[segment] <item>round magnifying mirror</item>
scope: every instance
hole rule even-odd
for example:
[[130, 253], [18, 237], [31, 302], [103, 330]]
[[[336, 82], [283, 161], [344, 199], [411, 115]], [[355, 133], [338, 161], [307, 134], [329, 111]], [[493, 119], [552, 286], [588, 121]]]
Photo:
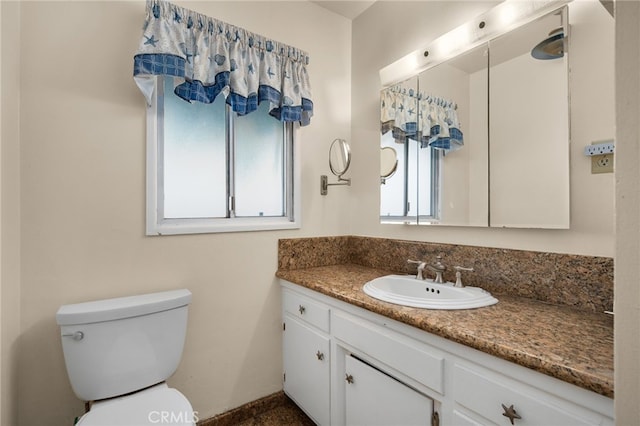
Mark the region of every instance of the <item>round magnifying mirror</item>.
[[338, 177], [342, 176], [349, 169], [351, 158], [349, 143], [342, 139], [335, 139], [330, 146], [329, 155], [329, 164], [331, 172]]
[[393, 176], [396, 171], [398, 163], [397, 154], [396, 150], [391, 147], [381, 147], [380, 164], [380, 169], [381, 183], [385, 183], [385, 180]]

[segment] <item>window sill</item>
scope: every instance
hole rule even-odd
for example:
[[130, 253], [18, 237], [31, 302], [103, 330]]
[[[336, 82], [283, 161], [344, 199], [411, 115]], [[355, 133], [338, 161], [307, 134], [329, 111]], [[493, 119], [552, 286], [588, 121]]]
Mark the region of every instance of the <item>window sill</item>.
[[299, 221], [292, 221], [287, 218], [278, 217], [276, 218], [244, 218], [222, 219], [166, 219], [158, 223], [148, 223], [146, 234], [148, 236], [174, 235], [216, 233], [263, 231], [293, 229], [299, 229], [301, 226]]

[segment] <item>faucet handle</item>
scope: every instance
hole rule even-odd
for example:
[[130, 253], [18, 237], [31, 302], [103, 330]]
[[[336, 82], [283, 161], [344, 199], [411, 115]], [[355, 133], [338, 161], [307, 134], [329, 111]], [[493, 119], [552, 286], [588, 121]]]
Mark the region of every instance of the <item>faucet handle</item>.
[[454, 266], [454, 270], [459, 271], [466, 271], [473, 272], [474, 270], [474, 268], [472, 267], [468, 267]]
[[417, 264], [417, 271], [416, 278], [420, 280], [424, 279], [423, 272], [426, 265], [426, 263], [422, 261], [409, 259], [408, 258], [407, 263], [412, 264]]
[[470, 267], [469, 269], [468, 267], [454, 266], [454, 270], [456, 271], [456, 283], [453, 285], [456, 287], [464, 287], [464, 286], [461, 279], [461, 271], [466, 271], [473, 272], [475, 268]]

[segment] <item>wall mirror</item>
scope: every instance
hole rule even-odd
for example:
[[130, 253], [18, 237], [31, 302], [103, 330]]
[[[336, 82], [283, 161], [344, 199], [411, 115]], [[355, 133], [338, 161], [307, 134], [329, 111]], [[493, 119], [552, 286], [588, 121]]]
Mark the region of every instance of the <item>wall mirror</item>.
[[351, 158], [350, 145], [343, 139], [335, 139], [330, 146], [329, 153], [329, 164], [331, 172], [340, 179], [342, 175], [346, 173], [350, 166]]
[[337, 138], [331, 144], [329, 150], [329, 167], [332, 173], [337, 176], [338, 182], [333, 183], [329, 183], [327, 175], [321, 175], [320, 186], [320, 191], [321, 195], [328, 195], [328, 186], [340, 186], [345, 185], [350, 186], [351, 182], [351, 178], [344, 178], [343, 176], [349, 169], [351, 161], [351, 154], [350, 145], [343, 139]]
[[[381, 185], [381, 222], [458, 226], [531, 228], [569, 228], [569, 116], [567, 34], [566, 6], [503, 33], [499, 33], [458, 49], [458, 54], [431, 63], [416, 75], [399, 83], [388, 85], [381, 92], [381, 148], [392, 147], [397, 151], [398, 171]], [[486, 24], [482, 20], [474, 29], [480, 33]]]

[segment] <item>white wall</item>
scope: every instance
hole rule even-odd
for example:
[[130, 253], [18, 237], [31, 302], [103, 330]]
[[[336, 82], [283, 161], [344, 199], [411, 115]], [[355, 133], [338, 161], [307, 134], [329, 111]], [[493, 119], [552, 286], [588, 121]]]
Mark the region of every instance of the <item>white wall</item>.
[[614, 326], [615, 334], [615, 416], [617, 425], [636, 425], [640, 416], [640, 281], [639, 277], [640, 271], [640, 169], [638, 165], [640, 161], [640, 28], [637, 24], [640, 20], [640, 3], [633, 1], [616, 1], [616, 153], [615, 157], [616, 179], [616, 232], [617, 236], [615, 258], [615, 294], [614, 307], [616, 313]]
[[[14, 20], [19, 32], [21, 90], [20, 138], [21, 152], [12, 152], [3, 162], [20, 164], [21, 217], [21, 265], [20, 303], [12, 309], [20, 309], [19, 393], [5, 393], [5, 373], [11, 374], [13, 358], [5, 356], [7, 341], [3, 332], [3, 400], [3, 409], [19, 403], [19, 419], [12, 415], [3, 425], [71, 424], [84, 405], [74, 397], [66, 376], [55, 312], [63, 304], [184, 287], [194, 292], [185, 351], [180, 367], [170, 382], [188, 397], [203, 419], [282, 389], [280, 294], [276, 279], [278, 238], [349, 234], [349, 224], [341, 213], [349, 195], [348, 189], [333, 187], [327, 197], [319, 196], [319, 175], [328, 173], [328, 146], [335, 137], [350, 140], [350, 21], [307, 2], [185, 2], [179, 4], [308, 51], [314, 97], [315, 115], [310, 126], [299, 131], [302, 148], [302, 230], [290, 231], [155, 237], [145, 237], [145, 104], [132, 79], [133, 56], [142, 33], [145, 2], [18, 2], [3, 11], [3, 21]], [[3, 104], [16, 100], [5, 97], [3, 80]], [[2, 50], [3, 61], [12, 53]], [[3, 42], [8, 29], [3, 25]]]
[[0, 7], [2, 18], [0, 26], [2, 30], [1, 43], [1, 80], [2, 96], [1, 103], [0, 188], [0, 255], [0, 349], [0, 375], [1, 379], [0, 398], [0, 425], [15, 425], [18, 403], [17, 396], [19, 381], [18, 375], [20, 323], [20, 163], [20, 59], [20, 17], [19, 2], [1, 2]]
[[[4, 377], [7, 371], [9, 370], [1, 366], [4, 359], [3, 352], [3, 348], [5, 345], [5, 338], [0, 337], [0, 391], [4, 395], [8, 393], [8, 389], [5, 387], [7, 382]], [[1, 275], [2, 269], [2, 265], [1, 261], [2, 257], [1, 244], [0, 246], [0, 320], [2, 317], [3, 312], [2, 305], [2, 279]], [[1, 157], [2, 137], [1, 133], [2, 125], [1, 127], [2, 119], [2, 109], [0, 105], [0, 188], [2, 183], [1, 176], [2, 169], [1, 162]], [[0, 400], [0, 421], [3, 421], [3, 405], [8, 405], [10, 400], [7, 396], [6, 399], [6, 403]], [[1, 201], [0, 201], [0, 242], [2, 239], [2, 231], [1, 220], [2, 218]], [[2, 80], [1, 60], [0, 62], [0, 82]], [[2, 19], [2, 8], [0, 5], [0, 23]], [[0, 46], [2, 42], [2, 35], [0, 30]], [[3, 334], [0, 329], [0, 336], [2, 336]], [[0, 200], [1, 200], [1, 192], [0, 194]]]
[[612, 174], [590, 175], [590, 160], [582, 154], [584, 147], [594, 141], [612, 138], [614, 133], [613, 70], [613, 41], [614, 21], [597, 0], [580, 0], [570, 4], [570, 15], [572, 44], [571, 61], [571, 230], [531, 230], [389, 225], [381, 225], [374, 213], [378, 207], [377, 162], [379, 136], [377, 132], [377, 96], [380, 86], [378, 70], [407, 54], [424, 46], [433, 39], [491, 8], [495, 2], [378, 2], [353, 21], [353, 82], [352, 129], [354, 159], [352, 201], [352, 234], [436, 242], [593, 255], [614, 256], [614, 183]]

